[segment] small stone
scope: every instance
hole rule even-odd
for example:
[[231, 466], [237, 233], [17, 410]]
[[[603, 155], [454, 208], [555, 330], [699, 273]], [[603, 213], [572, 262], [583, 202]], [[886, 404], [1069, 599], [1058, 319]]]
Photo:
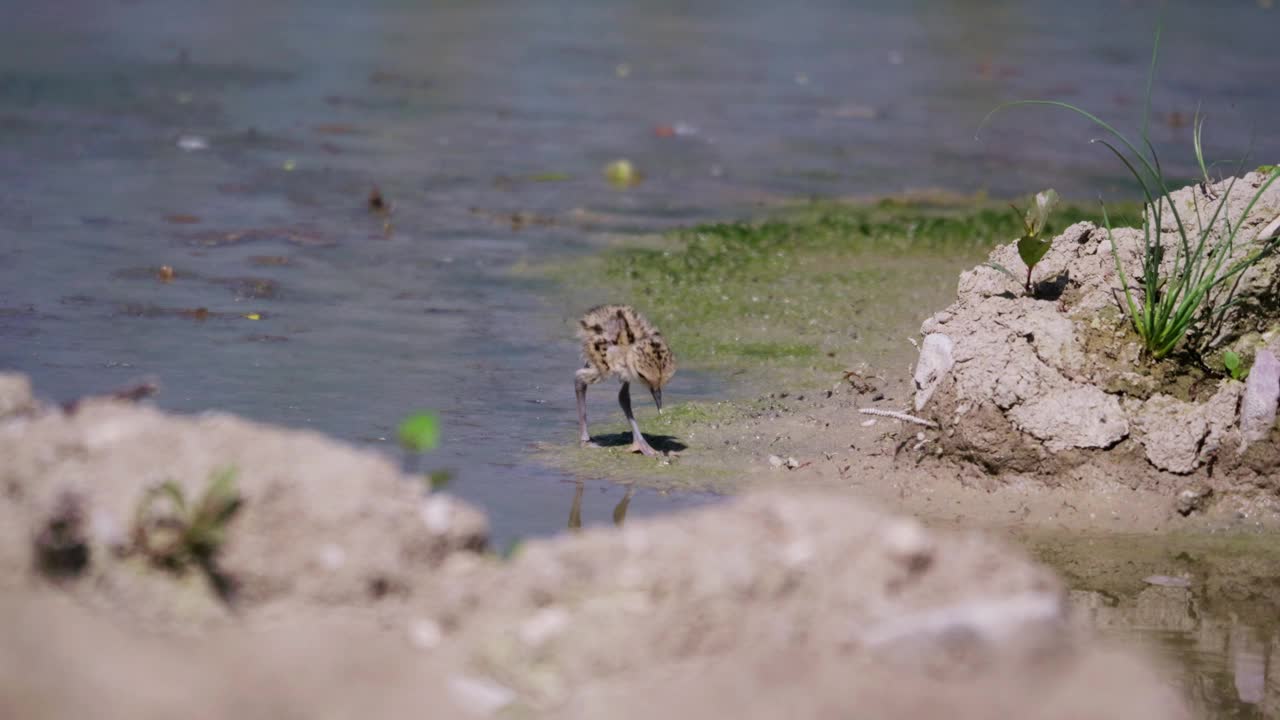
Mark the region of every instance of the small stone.
[[421, 510], [421, 517], [429, 532], [435, 535], [444, 535], [449, 531], [452, 525], [452, 508], [448, 499], [440, 496], [429, 496], [423, 503]]
[[125, 548], [128, 543], [128, 538], [122, 526], [109, 511], [99, 509], [91, 512], [90, 519], [90, 537], [94, 543], [113, 549]]
[[799, 467], [800, 463], [793, 457], [788, 457], [785, 462], [785, 466], [789, 469], [795, 469]]
[[0, 373], [0, 418], [25, 412], [34, 407], [31, 384], [27, 376], [15, 373]]
[[1179, 491], [1175, 501], [1175, 508], [1182, 516], [1188, 516], [1193, 512], [1202, 511], [1206, 506], [1208, 501], [1212, 494], [1212, 489], [1202, 484], [1196, 484]]
[[1266, 439], [1275, 423], [1277, 415], [1277, 406], [1280, 401], [1280, 362], [1270, 350], [1262, 349], [1257, 354], [1245, 384], [1244, 394], [1240, 407], [1240, 426], [1242, 437], [1241, 451], [1250, 443]]
[[443, 632], [439, 624], [433, 620], [426, 618], [421, 618], [410, 622], [409, 633], [410, 641], [417, 647], [423, 649], [431, 649], [439, 646], [443, 639]]
[[935, 548], [934, 540], [918, 522], [907, 520], [893, 522], [885, 531], [883, 538], [884, 545], [890, 556], [906, 565], [913, 571], [920, 571], [925, 569], [931, 564]]
[[775, 468], [780, 468], [785, 464], [785, 460], [777, 455], [768, 455], [768, 461], [771, 466]]
[[794, 568], [804, 564], [810, 560], [815, 554], [815, 549], [813, 543], [809, 540], [805, 538], [800, 538], [789, 543], [783, 548], [782, 561], [787, 567]]
[[346, 555], [344, 550], [336, 544], [328, 543], [320, 547], [318, 554], [320, 563], [323, 568], [331, 572], [334, 572], [340, 569], [345, 565]]
[[449, 679], [449, 688], [454, 699], [466, 710], [484, 716], [492, 716], [515, 701], [516, 693], [508, 687], [504, 686], [489, 678], [458, 675]]
[[1185, 577], [1181, 577], [1160, 575], [1151, 575], [1142, 580], [1149, 585], [1174, 588], [1189, 588], [1191, 585], [1191, 581]]
[[954, 343], [947, 335], [934, 332], [925, 337], [913, 375], [916, 391], [914, 406], [917, 412], [923, 409], [936, 389], [955, 364], [953, 355]]
[[536, 648], [540, 647], [548, 641], [561, 633], [570, 624], [570, 615], [566, 609], [556, 606], [552, 606], [543, 609], [523, 622], [520, 626], [518, 633], [522, 642], [531, 647]]

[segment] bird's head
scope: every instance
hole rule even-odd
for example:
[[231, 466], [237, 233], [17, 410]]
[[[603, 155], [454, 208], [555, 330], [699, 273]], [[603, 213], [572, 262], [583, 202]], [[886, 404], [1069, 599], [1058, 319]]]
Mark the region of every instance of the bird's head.
[[635, 346], [635, 356], [634, 368], [636, 377], [650, 389], [659, 413], [662, 409], [662, 390], [676, 372], [676, 364], [674, 356], [662, 336], [656, 333]]

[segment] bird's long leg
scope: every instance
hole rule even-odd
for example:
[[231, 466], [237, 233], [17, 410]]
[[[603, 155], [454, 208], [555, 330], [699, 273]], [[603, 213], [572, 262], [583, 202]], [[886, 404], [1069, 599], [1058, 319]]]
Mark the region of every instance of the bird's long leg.
[[632, 452], [639, 452], [649, 456], [657, 456], [658, 452], [650, 446], [642, 434], [632, 411], [629, 389], [629, 382], [623, 382], [618, 396], [619, 402], [632, 429], [633, 435], [633, 443], [628, 449]]
[[586, 409], [586, 394], [589, 383], [586, 377], [582, 376], [585, 370], [579, 372], [575, 377], [575, 391], [577, 403], [577, 409], [580, 432], [580, 443], [585, 447], [599, 447], [592, 442], [587, 428]]

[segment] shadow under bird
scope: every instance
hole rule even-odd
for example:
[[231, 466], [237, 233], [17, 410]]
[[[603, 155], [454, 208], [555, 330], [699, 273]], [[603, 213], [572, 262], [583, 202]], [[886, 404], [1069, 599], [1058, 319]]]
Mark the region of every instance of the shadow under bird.
[[578, 332], [585, 364], [574, 376], [581, 444], [585, 447], [598, 447], [591, 439], [587, 429], [585, 397], [588, 386], [611, 376], [617, 376], [622, 384], [617, 398], [632, 429], [633, 441], [627, 450], [655, 457], [658, 453], [644, 437], [632, 412], [630, 393], [630, 382], [639, 382], [649, 389], [660, 414], [662, 409], [662, 389], [675, 374], [676, 366], [673, 354], [659, 331], [629, 305], [602, 305], [591, 309], [580, 319]]

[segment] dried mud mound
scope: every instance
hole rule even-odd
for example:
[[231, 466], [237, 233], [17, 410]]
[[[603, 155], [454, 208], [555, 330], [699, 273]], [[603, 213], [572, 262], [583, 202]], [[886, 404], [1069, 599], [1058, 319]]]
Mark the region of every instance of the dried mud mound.
[[[1052, 572], [974, 534], [935, 534], [912, 520], [890, 517], [844, 496], [789, 494], [755, 495], [702, 511], [529, 543], [510, 561], [474, 551], [483, 541], [484, 519], [460, 503], [422, 490], [382, 459], [306, 433], [279, 430], [221, 415], [181, 417], [119, 402], [88, 401], [72, 412], [38, 406], [23, 379], [5, 376], [0, 421], [0, 563], [0, 716], [30, 718], [162, 718], [192, 712], [208, 718], [483, 717], [752, 717], [850, 715], [872, 707], [879, 718], [1186, 718], [1184, 703], [1139, 660], [1094, 647], [1070, 622], [1065, 589]], [[119, 555], [120, 532], [146, 487], [169, 478], [196, 492], [207, 475], [228, 462], [238, 467], [244, 509], [231, 520], [219, 565], [238, 581], [233, 612], [212, 586]], [[84, 561], [76, 572], [53, 573], [37, 560], [55, 529], [65, 549], [81, 542]]]
[[[1121, 307], [1123, 296], [1116, 268], [1117, 256], [1131, 282], [1141, 275], [1142, 229], [1115, 229], [1115, 256], [1105, 228], [1078, 222], [1059, 236], [1035, 270], [1035, 296], [1027, 296], [1013, 279], [984, 264], [960, 275], [957, 302], [923, 322], [924, 341], [916, 370], [916, 409], [940, 424], [939, 447], [946, 454], [975, 462], [993, 473], [1035, 473], [1052, 483], [1105, 480], [1133, 487], [1185, 493], [1184, 503], [1214, 491], [1274, 498], [1280, 489], [1275, 423], [1277, 376], [1272, 362], [1280, 353], [1280, 257], [1267, 257], [1242, 275], [1234, 292], [1235, 302], [1216, 326], [1190, 340], [1210, 348], [1201, 363], [1182, 355], [1153, 364], [1141, 358], [1139, 341]], [[1273, 184], [1245, 217], [1245, 208], [1266, 177], [1250, 172], [1227, 194], [1227, 181], [1208, 188], [1196, 185], [1171, 194], [1185, 222], [1208, 221], [1219, 204], [1226, 203], [1208, 241], [1210, 248], [1222, 240], [1225, 221], [1241, 227], [1230, 257], [1235, 260], [1255, 250], [1259, 234], [1271, 235], [1280, 211], [1280, 183]], [[1227, 347], [1256, 362], [1249, 384], [1227, 378], [1219, 358]], [[993, 250], [990, 260], [1008, 268], [1024, 268], [1013, 243]], [[1164, 268], [1169, 273], [1175, 260], [1176, 229], [1166, 210]]]
[[[722, 507], [532, 544], [511, 566], [477, 574], [440, 605], [467, 668], [488, 683], [511, 690], [514, 705], [553, 717], [711, 717], [846, 716], [874, 708], [877, 717], [1131, 717], [1182, 716], [1177, 700], [1155, 689], [1133, 661], [1097, 650], [1070, 632], [1063, 586], [1051, 572], [975, 534], [934, 534], [912, 520], [888, 516], [844, 496], [773, 493], [747, 496]], [[1097, 681], [1115, 690], [1095, 695], [1083, 689]], [[1124, 682], [1133, 682], [1136, 694], [1120, 690]]]
[[148, 490], [168, 480], [176, 483], [191, 504], [201, 496], [215, 472], [233, 467], [243, 506], [230, 520], [217, 566], [234, 588], [235, 606], [246, 608], [283, 601], [338, 605], [406, 591], [454, 550], [483, 548], [488, 524], [482, 513], [444, 495], [423, 496], [422, 482], [405, 476], [382, 456], [341, 445], [312, 432], [284, 430], [217, 413], [180, 417], [126, 401], [85, 400], [73, 411], [38, 406], [24, 377], [0, 374], [0, 454], [0, 588], [20, 582], [35, 562], [34, 548], [61, 554], [69, 589], [91, 602], [120, 608], [152, 623], [168, 621], [185, 624], [228, 619], [228, 607], [210, 594], [200, 572], [174, 573], [127, 551], [133, 540], [136, 514]]

